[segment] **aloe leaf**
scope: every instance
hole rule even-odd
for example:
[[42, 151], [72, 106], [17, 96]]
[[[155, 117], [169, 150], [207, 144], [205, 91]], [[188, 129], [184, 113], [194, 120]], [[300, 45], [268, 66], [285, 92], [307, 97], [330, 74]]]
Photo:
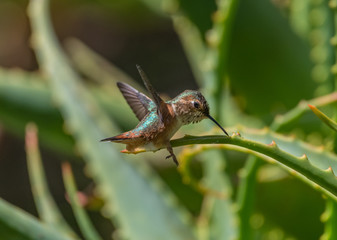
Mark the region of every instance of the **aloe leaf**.
[[211, 72], [214, 73], [214, 85], [211, 87], [214, 93], [216, 114], [216, 118], [220, 117], [220, 114], [222, 110], [223, 95], [225, 86], [226, 79], [228, 72], [228, 63], [229, 49], [232, 32], [233, 24], [234, 19], [238, 8], [239, 0], [218, 0], [218, 9], [214, 15], [214, 23], [213, 28], [208, 36], [208, 41], [211, 47], [209, 51], [209, 56], [211, 68]]
[[[206, 186], [213, 190], [221, 192], [224, 196], [224, 199], [215, 198], [210, 196], [208, 200], [209, 213], [208, 222], [209, 220], [208, 231], [208, 235], [207, 239], [219, 240], [236, 239], [238, 230], [238, 228], [235, 214], [234, 213], [234, 206], [231, 199], [232, 193], [232, 189], [228, 178], [224, 171], [224, 165], [223, 156], [220, 151], [214, 150], [209, 151], [205, 152], [204, 157], [204, 166]], [[213, 159], [210, 162], [209, 159]]]
[[314, 106], [313, 105], [309, 105], [310, 109], [314, 112], [317, 117], [321, 120], [328, 126], [332, 129], [336, 131], [337, 131], [337, 123], [335, 122], [319, 110]]
[[209, 74], [206, 74], [205, 70], [205, 66], [206, 48], [199, 31], [197, 29], [188, 18], [183, 15], [174, 14], [176, 15], [172, 15], [172, 18], [176, 32], [177, 32], [183, 47], [190, 64], [193, 71], [194, 76], [198, 83], [200, 87], [204, 87], [206, 81], [212, 79], [209, 79]]
[[336, 239], [337, 235], [337, 231], [336, 227], [337, 223], [337, 204], [335, 200], [331, 199], [327, 199], [326, 203], [326, 207], [325, 211], [321, 217], [322, 222], [326, 223], [325, 224], [325, 226], [324, 233], [320, 239], [321, 240], [332, 240]]
[[[185, 147], [179, 156], [180, 162], [179, 171], [181, 172], [184, 182], [190, 185], [204, 195], [203, 205], [202, 210], [198, 218], [198, 233], [200, 239], [234, 239], [238, 234], [238, 228], [234, 205], [232, 199], [232, 188], [228, 176], [224, 170], [226, 161], [225, 156], [220, 150], [210, 150], [206, 147], [201, 145], [197, 145], [193, 147]], [[199, 160], [200, 158], [203, 168], [204, 175], [201, 182], [194, 178], [190, 172], [189, 163], [197, 154]], [[206, 129], [201, 129], [211, 124], [205, 121], [203, 124], [199, 124], [199, 131], [203, 131]]]
[[160, 13], [167, 12], [169, 13], [173, 22], [176, 31], [179, 37], [193, 72], [194, 76], [200, 87], [204, 87], [205, 83], [210, 80], [210, 74], [206, 73], [207, 65], [205, 61], [207, 51], [205, 43], [205, 34], [211, 26], [211, 17], [215, 9], [215, 5], [214, 1], [195, 0], [193, 4], [189, 4], [187, 1], [171, 0], [141, 0], [153, 10]]
[[[208, 235], [206, 239], [215, 240], [219, 240], [236, 239], [238, 231], [237, 219], [236, 218], [234, 206], [232, 200], [232, 187], [228, 176], [224, 170], [226, 161], [225, 155], [219, 150], [211, 150], [201, 154], [203, 160], [204, 178], [205, 183], [207, 188], [211, 189], [214, 191], [220, 192], [224, 197], [220, 199], [213, 196], [206, 196], [208, 203], [208, 211], [209, 211], [207, 219], [208, 223], [208, 227], [207, 229]], [[208, 160], [213, 159], [210, 161]]]
[[311, 2], [309, 1], [295, 0], [290, 2], [289, 9], [289, 17], [290, 23], [295, 32], [304, 39], [308, 37], [310, 30], [309, 16], [310, 12], [310, 6]]
[[300, 101], [296, 107], [289, 111], [285, 114], [276, 116], [276, 117], [270, 127], [272, 129], [275, 131], [279, 131], [280, 130], [284, 127], [293, 122], [302, 116], [305, 112], [309, 111], [308, 105], [323, 106], [334, 103], [337, 101], [337, 92], [335, 92], [319, 97], [306, 101]]
[[189, 1], [183, 0], [140, 0], [152, 10], [159, 14], [163, 14], [165, 16], [169, 15], [174, 18], [177, 15], [183, 16], [189, 22], [194, 25], [196, 29], [201, 35], [203, 41], [207, 31], [212, 27], [212, 15], [216, 9], [216, 5], [215, 0], [194, 0], [192, 5]]
[[36, 218], [32, 216], [20, 209], [14, 206], [0, 198], [0, 234], [3, 239], [34, 240], [38, 239], [51, 240], [59, 239], [60, 240], [69, 240], [74, 239], [50, 226], [46, 224], [39, 222]]
[[[61, 116], [52, 99], [50, 89], [48, 89], [46, 81], [40, 74], [21, 71], [22, 70], [0, 69], [0, 119], [2, 126], [11, 132], [19, 136], [23, 136], [25, 127], [28, 122], [35, 122], [39, 127], [39, 133], [42, 145], [73, 155], [73, 150], [74, 142], [72, 138], [64, 132], [63, 121]], [[131, 110], [127, 111], [124, 108], [128, 106], [117, 88], [109, 89], [108, 95], [104, 86], [91, 86], [90, 90], [100, 105], [118, 125], [124, 129], [129, 129], [136, 125], [137, 121]]]
[[[325, 224], [324, 233], [321, 238], [323, 240], [332, 240], [337, 238], [337, 232], [336, 228], [337, 220], [337, 202], [333, 199], [328, 198], [326, 202], [326, 209], [322, 216], [322, 220]], [[334, 26], [334, 32], [337, 28], [336, 24], [337, 20], [337, 0], [329, 1], [329, 5], [325, 4], [326, 3], [313, 2], [317, 5], [316, 8], [318, 13], [326, 12], [323, 13], [329, 14], [333, 13], [334, 25], [331, 20], [329, 23]], [[325, 36], [329, 34], [328, 38], [320, 38], [315, 41], [325, 41], [327, 46], [319, 46], [319, 52], [321, 56], [325, 52], [328, 47], [330, 50], [334, 49], [335, 52], [331, 51], [328, 54], [331, 56], [336, 55], [337, 51], [336, 33], [332, 38], [330, 37], [334, 34], [329, 31], [322, 32]], [[336, 131], [336, 122], [337, 118], [336, 115], [337, 112], [335, 107], [335, 114], [334, 121], [321, 112], [314, 106], [309, 106], [312, 111], [324, 122], [331, 128]], [[332, 73], [334, 76], [335, 90], [337, 89], [336, 86], [337, 79], [336, 62], [333, 66], [333, 57], [331, 58], [324, 58], [322, 59], [316, 56], [315, 62], [325, 62], [331, 59], [331, 63], [328, 67], [328, 76]], [[337, 137], [334, 133], [334, 145], [333, 150], [336, 154], [337, 150]], [[326, 74], [321, 77], [322, 73], [316, 76], [320, 80], [325, 80], [324, 78], [327, 74]], [[326, 19], [323, 23], [319, 24], [320, 25], [327, 21]], [[328, 9], [328, 5], [331, 8], [332, 9]], [[332, 69], [329, 68], [332, 64]], [[332, 30], [331, 28], [327, 30]]]
[[141, 1], [145, 4], [152, 10], [159, 14], [167, 14], [167, 12], [175, 12], [178, 6], [178, 2], [175, 0], [143, 0]]
[[26, 143], [27, 159], [30, 181], [35, 203], [40, 217], [42, 220], [52, 227], [68, 235], [72, 236], [76, 236], [76, 235], [67, 224], [60, 212], [49, 191], [41, 160], [38, 144], [37, 130], [35, 125], [31, 124], [27, 125], [26, 136]]
[[50, 96], [48, 91], [46, 91], [45, 82], [39, 73], [33, 72], [26, 72], [22, 70], [16, 69], [10, 69], [0, 68], [0, 96], [7, 101], [12, 103], [25, 104], [24, 106], [28, 108], [34, 108], [38, 111], [48, 111], [55, 110], [52, 102], [50, 98], [48, 99], [49, 95]]
[[36, 73], [30, 73], [19, 70], [9, 70], [0, 68], [0, 120], [3, 127], [17, 136], [24, 136], [25, 127], [28, 122], [34, 122], [40, 126], [40, 137], [44, 145], [61, 151], [69, 154], [73, 153], [73, 141], [71, 137], [66, 135], [62, 129], [62, 125], [63, 125], [61, 116], [53, 104], [50, 93], [47, 89], [42, 77]]
[[72, 60], [79, 71], [89, 78], [107, 86], [108, 85], [113, 85], [113, 89], [116, 89], [116, 82], [123, 82], [128, 84], [132, 86], [142, 92], [146, 92], [144, 88], [125, 73], [117, 67], [92, 50], [78, 39], [72, 39], [74, 38], [66, 40], [66, 48], [69, 53]]
[[[232, 189], [228, 178], [224, 171], [224, 156], [217, 150], [212, 149], [210, 150], [201, 146], [196, 146], [193, 148], [185, 148], [179, 156], [180, 162], [179, 170], [183, 177], [183, 181], [191, 186], [204, 195], [203, 205], [198, 220], [198, 231], [199, 239], [234, 239], [237, 234], [237, 223], [231, 197], [232, 193]], [[201, 182], [194, 178], [190, 172], [188, 164], [196, 154], [202, 160], [204, 175]]]
[[83, 234], [87, 240], [97, 240], [101, 239], [101, 238], [91, 223], [89, 217], [81, 206], [81, 204], [77, 194], [77, 189], [71, 167], [69, 163], [64, 163], [62, 166], [63, 179], [65, 184], [66, 191], [67, 191], [72, 208], [76, 219]]
[[[308, 39], [311, 46], [310, 54], [310, 58], [314, 66], [312, 68], [311, 75], [313, 80], [320, 83], [315, 90], [316, 95], [323, 95], [331, 92], [333, 85], [332, 83], [333, 79], [333, 73], [331, 70], [331, 66], [334, 64], [335, 60], [334, 46], [330, 43], [335, 31], [333, 21], [331, 21], [333, 17], [333, 13], [326, 2], [320, 2], [313, 1], [306, 4], [310, 4], [310, 12], [308, 16], [308, 22], [310, 25], [310, 31], [308, 35]], [[314, 16], [326, 16], [323, 18], [318, 18]]]
[[222, 197], [217, 197], [212, 194], [205, 194], [204, 201], [204, 206], [199, 218], [203, 220], [202, 222], [206, 222], [204, 229], [203, 239], [223, 240], [230, 239], [236, 239], [238, 232], [237, 216], [235, 214], [235, 210], [232, 198], [232, 187], [230, 183], [229, 177], [225, 171], [226, 163], [226, 156], [221, 151], [212, 149], [210, 150], [206, 150], [199, 146], [196, 146], [197, 150], [199, 148], [201, 153], [199, 157], [201, 157], [204, 172], [203, 181], [206, 188], [218, 195], [220, 194]]
[[253, 211], [255, 200], [255, 193], [257, 181], [256, 180], [256, 173], [262, 163], [261, 160], [254, 156], [249, 156], [247, 160], [246, 164], [243, 170], [240, 175], [241, 175], [240, 183], [238, 191], [237, 201], [238, 207], [238, 216], [240, 220], [239, 226], [239, 235], [238, 239], [244, 240], [248, 240], [252, 239], [252, 229], [250, 223], [251, 215]]
[[[238, 134], [234, 134], [230, 137], [219, 135], [203, 136], [199, 137], [191, 136], [187, 136], [183, 138], [172, 140], [170, 144], [174, 147], [193, 144], [225, 144], [217, 146], [225, 148], [253, 154], [265, 160], [273, 159], [286, 166], [288, 171], [295, 173], [291, 170], [294, 170], [302, 175], [295, 174], [297, 176], [312, 186], [316, 184], [321, 187], [320, 189], [330, 196], [337, 197], [337, 180], [334, 172], [337, 172], [337, 156], [326, 151], [321, 148], [314, 147], [301, 141], [275, 134], [267, 130], [259, 131], [250, 131], [244, 128], [241, 132], [245, 139]], [[310, 181], [303, 179], [301, 175], [310, 180]]]
[[80, 83], [80, 79], [71, 68], [61, 48], [56, 41], [56, 38], [52, 29], [48, 12], [48, 1], [40, 0], [31, 0], [29, 7], [29, 14], [32, 26], [34, 47], [38, 55], [39, 62], [44, 71], [50, 76], [49, 80], [54, 94], [60, 107], [67, 125], [77, 141], [78, 147], [88, 164], [88, 171], [99, 185], [99, 189], [106, 201], [107, 216], [119, 222], [122, 235], [130, 239], [144, 240], [157, 239], [195, 239], [194, 229], [190, 225], [189, 221], [190, 217], [186, 210], [178, 206], [174, 197], [144, 163], [140, 162], [136, 165], [124, 157], [110, 144], [99, 143], [99, 140], [119, 130], [110, 122], [89, 93]]

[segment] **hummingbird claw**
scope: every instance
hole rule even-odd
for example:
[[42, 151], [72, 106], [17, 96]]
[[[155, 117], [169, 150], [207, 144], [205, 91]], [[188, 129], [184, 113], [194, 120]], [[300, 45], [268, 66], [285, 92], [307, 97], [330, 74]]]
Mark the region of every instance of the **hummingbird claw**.
[[171, 156], [172, 158], [172, 159], [176, 165], [177, 166], [179, 166], [179, 163], [176, 157], [170, 144], [168, 144], [167, 149], [169, 151], [170, 155], [167, 156], [166, 159], [170, 158]]
[[179, 163], [175, 155], [173, 154], [171, 155], [166, 156], [166, 159], [170, 158], [171, 156], [173, 160], [176, 165], [179, 166]]

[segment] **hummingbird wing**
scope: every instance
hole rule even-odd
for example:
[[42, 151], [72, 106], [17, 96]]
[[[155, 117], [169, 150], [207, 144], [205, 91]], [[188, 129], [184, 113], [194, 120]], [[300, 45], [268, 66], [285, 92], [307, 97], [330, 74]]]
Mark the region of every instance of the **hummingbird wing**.
[[141, 77], [148, 91], [150, 92], [157, 107], [157, 113], [162, 123], [169, 118], [170, 114], [167, 104], [161, 99], [159, 95], [153, 87], [149, 80], [148, 79], [145, 73], [138, 64], [136, 66]]
[[148, 97], [142, 93], [125, 83], [119, 82], [118, 81], [117, 85], [122, 94], [133, 111], [139, 120], [142, 120], [149, 111], [149, 110], [155, 106], [154, 102]]

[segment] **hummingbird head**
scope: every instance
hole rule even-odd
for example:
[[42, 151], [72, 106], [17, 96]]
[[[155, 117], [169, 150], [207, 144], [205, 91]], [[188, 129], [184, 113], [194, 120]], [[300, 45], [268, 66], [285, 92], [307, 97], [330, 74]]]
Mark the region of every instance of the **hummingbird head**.
[[214, 118], [210, 116], [209, 111], [209, 106], [204, 96], [198, 91], [191, 90], [187, 90], [182, 93], [172, 100], [172, 104], [174, 108], [176, 114], [178, 118], [184, 125], [192, 123], [196, 123], [206, 118], [210, 119], [218, 126], [223, 130], [226, 135], [229, 135]]

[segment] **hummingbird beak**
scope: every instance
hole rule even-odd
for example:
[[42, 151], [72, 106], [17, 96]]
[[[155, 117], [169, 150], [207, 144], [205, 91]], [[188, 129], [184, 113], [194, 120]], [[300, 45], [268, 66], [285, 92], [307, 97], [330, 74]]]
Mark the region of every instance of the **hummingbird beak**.
[[210, 115], [206, 115], [209, 119], [213, 121], [225, 134], [229, 137], [228, 133], [224, 130], [226, 129], [223, 129], [221, 125], [212, 117]]

